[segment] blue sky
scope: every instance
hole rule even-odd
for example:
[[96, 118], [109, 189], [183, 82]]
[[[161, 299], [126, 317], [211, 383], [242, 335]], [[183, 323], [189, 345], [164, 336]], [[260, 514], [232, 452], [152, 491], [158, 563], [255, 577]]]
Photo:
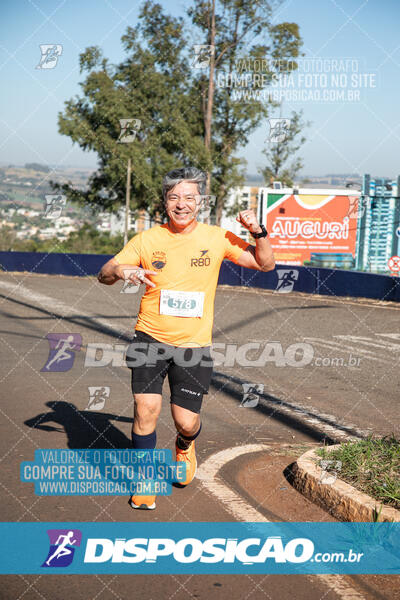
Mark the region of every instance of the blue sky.
[[[285, 101], [281, 112], [270, 115], [288, 117], [291, 111], [303, 109], [305, 119], [312, 124], [306, 131], [307, 140], [301, 151], [305, 174], [346, 173], [352, 172], [395, 177], [400, 173], [400, 120], [399, 113], [400, 83], [400, 43], [399, 39], [400, 3], [396, 0], [285, 0], [274, 12], [275, 22], [288, 21], [298, 23], [303, 40], [304, 59], [354, 59], [359, 73], [373, 74], [375, 87], [357, 88], [361, 98], [357, 101], [316, 102], [309, 100], [301, 102]], [[123, 56], [120, 40], [128, 25], [136, 24], [140, 3], [133, 0], [90, 0], [84, 3], [73, 0], [3, 0], [0, 10], [2, 29], [0, 48], [0, 66], [2, 85], [0, 100], [0, 163], [23, 164], [28, 161], [54, 165], [96, 167], [96, 155], [83, 152], [66, 137], [58, 134], [57, 115], [63, 108], [64, 101], [79, 93], [79, 80], [78, 55], [89, 45], [99, 44], [111, 62], [118, 62]], [[266, 146], [269, 129], [268, 122], [263, 122], [240, 153], [248, 162], [247, 173], [255, 173], [266, 162], [261, 151]], [[39, 44], [62, 44], [63, 52], [55, 69], [36, 69], [40, 56]], [[163, 8], [176, 15], [182, 14], [185, 0], [163, 0]], [[347, 71], [346, 95], [352, 73]], [[311, 63], [304, 61], [304, 69]]]

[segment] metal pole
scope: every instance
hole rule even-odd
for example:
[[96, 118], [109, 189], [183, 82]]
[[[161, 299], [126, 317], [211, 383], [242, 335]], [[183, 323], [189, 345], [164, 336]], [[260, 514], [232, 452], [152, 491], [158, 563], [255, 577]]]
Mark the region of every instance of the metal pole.
[[130, 198], [131, 176], [131, 157], [128, 160], [127, 170], [126, 191], [125, 219], [124, 236], [124, 245], [126, 245], [128, 241], [128, 233], [130, 217]]
[[261, 192], [259, 194], [259, 222], [260, 224], [264, 224], [263, 216], [264, 204], [263, 202], [264, 198], [264, 193], [262, 189]]

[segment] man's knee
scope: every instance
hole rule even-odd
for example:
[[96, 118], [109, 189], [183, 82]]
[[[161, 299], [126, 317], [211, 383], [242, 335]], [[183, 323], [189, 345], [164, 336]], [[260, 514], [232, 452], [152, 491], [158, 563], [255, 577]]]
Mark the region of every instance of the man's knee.
[[134, 395], [134, 419], [140, 422], [156, 422], [161, 410], [161, 400], [157, 398], [148, 398], [148, 399]]
[[181, 412], [173, 414], [175, 425], [178, 431], [184, 435], [193, 435], [198, 430], [200, 422], [200, 418], [199, 414], [194, 413], [190, 413], [188, 410], [184, 412], [189, 414], [182, 414]]

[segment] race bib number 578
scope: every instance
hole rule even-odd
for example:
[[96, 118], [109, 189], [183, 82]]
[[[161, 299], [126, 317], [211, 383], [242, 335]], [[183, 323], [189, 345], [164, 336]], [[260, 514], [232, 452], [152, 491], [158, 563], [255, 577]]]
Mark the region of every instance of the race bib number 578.
[[204, 292], [190, 292], [170, 290], [161, 290], [160, 301], [160, 314], [184, 317], [202, 317], [203, 313], [204, 297]]

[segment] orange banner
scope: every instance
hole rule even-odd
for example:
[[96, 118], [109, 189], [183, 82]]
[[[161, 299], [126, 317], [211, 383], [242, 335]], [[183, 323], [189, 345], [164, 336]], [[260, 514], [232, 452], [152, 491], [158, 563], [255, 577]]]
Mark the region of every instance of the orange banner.
[[310, 259], [311, 253], [351, 253], [354, 258], [356, 247], [358, 197], [345, 195], [309, 194], [281, 194], [268, 192], [266, 224], [271, 244], [274, 250], [275, 258], [278, 263], [297, 265], [303, 265], [304, 261]]

